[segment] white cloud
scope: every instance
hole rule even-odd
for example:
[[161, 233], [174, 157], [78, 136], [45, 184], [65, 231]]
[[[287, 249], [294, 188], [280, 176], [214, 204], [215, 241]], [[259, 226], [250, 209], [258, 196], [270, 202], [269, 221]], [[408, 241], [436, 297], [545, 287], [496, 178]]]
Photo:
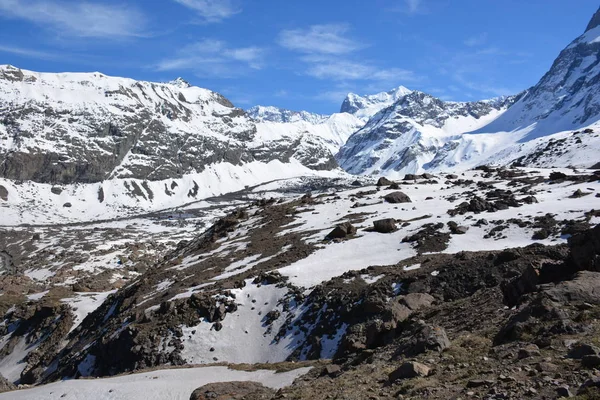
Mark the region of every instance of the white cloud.
[[486, 43], [487, 41], [488, 34], [484, 32], [473, 36], [469, 38], [464, 41], [464, 44], [469, 47], [473, 47], [480, 46]]
[[175, 2], [192, 9], [200, 15], [205, 22], [219, 22], [225, 19], [229, 18], [238, 13], [241, 12], [241, 8], [235, 5], [232, 0], [174, 0]]
[[58, 57], [56, 54], [25, 48], [10, 46], [0, 45], [0, 52], [14, 54], [20, 56], [39, 59], [50, 60], [57, 59]]
[[143, 32], [146, 22], [145, 16], [138, 10], [127, 6], [119, 5], [109, 5], [87, 2], [68, 3], [63, 1], [53, 0], [0, 0], [0, 16], [7, 18], [22, 19], [46, 27], [51, 28], [59, 32], [80, 37], [93, 37], [98, 38], [113, 37], [128, 37], [143, 36]]
[[230, 47], [223, 41], [211, 39], [204, 39], [200, 41], [186, 46], [179, 50], [173, 58], [165, 59], [158, 63], [156, 69], [160, 71], [185, 70], [191, 70], [200, 75], [226, 78], [240, 75], [248, 69], [262, 69], [264, 65], [264, 60], [265, 50], [258, 47], [252, 47], [234, 48]]
[[306, 29], [284, 30], [280, 33], [278, 43], [285, 48], [296, 51], [309, 54], [321, 54], [338, 55], [350, 53], [364, 47], [364, 45], [360, 43], [343, 36], [349, 31], [349, 26], [345, 24], [325, 24], [323, 25], [313, 25]]
[[405, 0], [406, 5], [407, 7], [407, 11], [412, 14], [416, 13], [420, 11], [421, 4], [421, 0]]
[[311, 64], [306, 72], [309, 75], [321, 79], [328, 79], [337, 81], [356, 80], [389, 81], [392, 82], [411, 82], [417, 80], [413, 72], [398, 68], [379, 68], [375, 66], [346, 60], [331, 60], [327, 61], [323, 61]]

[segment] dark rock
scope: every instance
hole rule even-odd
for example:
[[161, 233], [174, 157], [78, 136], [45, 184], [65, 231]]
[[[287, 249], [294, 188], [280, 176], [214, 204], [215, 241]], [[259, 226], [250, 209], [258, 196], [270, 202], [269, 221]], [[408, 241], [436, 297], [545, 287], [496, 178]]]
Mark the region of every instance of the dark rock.
[[537, 345], [533, 344], [530, 344], [525, 347], [518, 350], [518, 357], [519, 359], [523, 359], [533, 357], [537, 357], [541, 356], [541, 354]]
[[327, 235], [325, 239], [329, 240], [334, 239], [342, 239], [347, 237], [347, 236], [355, 234], [357, 230], [352, 224], [346, 222], [337, 226]]
[[0, 199], [4, 201], [8, 201], [8, 190], [2, 185], [0, 185]]
[[395, 219], [391, 218], [387, 218], [387, 219], [378, 220], [373, 222], [375, 231], [381, 233], [388, 233], [393, 232], [397, 230], [396, 223]]
[[400, 303], [406, 305], [410, 310], [414, 311], [422, 309], [430, 306], [435, 301], [434, 297], [428, 294], [424, 293], [410, 293], [399, 298]]
[[403, 179], [403, 180], [407, 181], [408, 180], [417, 180], [418, 178], [418, 176], [413, 174], [406, 174]]
[[389, 381], [393, 382], [404, 379], [408, 379], [418, 377], [424, 377], [428, 376], [431, 372], [431, 368], [423, 364], [416, 362], [405, 362], [399, 367], [395, 370], [389, 374]]
[[579, 271], [573, 280], [561, 282], [555, 286], [546, 291], [550, 298], [558, 302], [565, 303], [580, 302], [594, 304], [600, 304], [600, 272]]
[[561, 172], [554, 172], [550, 173], [549, 177], [551, 181], [563, 180], [567, 178], [567, 175]]
[[570, 196], [568, 197], [573, 198], [580, 198], [590, 194], [591, 193], [585, 193], [580, 190], [582, 189], [578, 189]]
[[386, 195], [384, 198], [388, 203], [408, 203], [412, 202], [410, 198], [405, 194], [403, 192], [397, 191], [398, 192], [393, 192]]
[[253, 399], [270, 399], [275, 395], [275, 391], [262, 385], [261, 383], [246, 381], [241, 382], [229, 382], [213, 383], [205, 385], [195, 390], [190, 396], [190, 400], [240, 400], [248, 398], [252, 396]]
[[63, 207], [68, 208], [72, 207], [72, 204], [69, 202], [67, 202], [63, 204]]
[[476, 380], [469, 380], [467, 383], [467, 388], [477, 388], [485, 386], [491, 386], [495, 384], [495, 381], [491, 380], [484, 380], [478, 379]]
[[360, 187], [362, 186], [362, 183], [360, 181], [356, 180], [352, 182], [351, 185], [351, 186]]
[[377, 186], [388, 186], [392, 184], [394, 182], [384, 177], [380, 177], [377, 182]]
[[62, 188], [54, 186], [54, 187], [51, 188], [51, 193], [58, 195], [60, 195], [62, 192], [63, 191]]
[[458, 179], [458, 176], [454, 174], [448, 174], [447, 176], [446, 174], [446, 179], [452, 180], [454, 179]]
[[593, 355], [597, 356], [600, 355], [600, 348], [589, 344], [582, 343], [578, 343], [571, 348], [567, 356], [574, 359], [583, 359], [584, 356]]
[[394, 182], [390, 185], [389, 185], [387, 189], [393, 190], [397, 190], [401, 187], [400, 186], [398, 183]]
[[596, 368], [600, 367], [600, 355], [594, 354], [590, 354], [592, 355], [587, 355], [583, 356], [582, 361], [582, 365], [587, 368]]
[[342, 374], [342, 370], [341, 366], [334, 364], [329, 364], [331, 365], [327, 365], [324, 369], [324, 374], [328, 375], [328, 376], [333, 378], [338, 376]]
[[570, 392], [569, 387], [565, 386], [561, 386], [556, 389], [557, 396], [560, 398], [568, 398], [573, 397], [573, 394]]

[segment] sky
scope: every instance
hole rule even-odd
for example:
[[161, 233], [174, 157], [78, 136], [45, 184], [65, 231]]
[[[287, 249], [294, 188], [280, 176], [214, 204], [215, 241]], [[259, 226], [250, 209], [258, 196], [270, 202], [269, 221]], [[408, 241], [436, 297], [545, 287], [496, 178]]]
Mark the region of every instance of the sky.
[[337, 112], [347, 93], [372, 94], [402, 86], [426, 92], [445, 100], [470, 101], [517, 93], [535, 84], [549, 68], [561, 50], [582, 33], [599, 5], [597, 0], [225, 0], [0, 0], [0, 63], [40, 72], [101, 72], [108, 75], [162, 82], [181, 77], [192, 84], [222, 93], [238, 107], [247, 108], [257, 104], [322, 113]]

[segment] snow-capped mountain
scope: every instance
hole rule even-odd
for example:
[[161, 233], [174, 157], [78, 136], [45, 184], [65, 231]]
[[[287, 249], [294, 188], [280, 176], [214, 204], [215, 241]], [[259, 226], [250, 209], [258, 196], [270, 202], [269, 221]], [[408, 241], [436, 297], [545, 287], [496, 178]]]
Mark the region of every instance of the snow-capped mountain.
[[349, 93], [343, 102], [340, 111], [342, 113], [350, 113], [365, 121], [383, 109], [390, 106], [404, 96], [412, 92], [404, 86], [400, 86], [389, 91], [375, 94], [362, 96], [354, 93]]
[[529, 89], [524, 96], [510, 108], [507, 112], [492, 123], [482, 128], [479, 132], [503, 132], [522, 131], [523, 137], [519, 140], [523, 142], [561, 131], [581, 129], [600, 120], [600, 9], [591, 20], [585, 32], [565, 48], [556, 59], [549, 70], [536, 85]]
[[328, 117], [310, 134], [305, 133], [312, 125], [300, 125], [293, 131], [262, 126], [220, 94], [191, 85], [181, 78], [168, 83], [157, 83], [107, 76], [100, 73], [40, 73], [0, 65], [0, 186], [1, 202], [10, 206], [3, 216], [4, 222], [25, 222], [21, 217], [25, 209], [36, 211], [51, 210], [65, 220], [112, 217], [125, 213], [149, 211], [177, 206], [271, 180], [318, 174], [339, 168], [333, 156], [354, 129], [354, 121]]
[[247, 114], [252, 118], [260, 122], [267, 122], [290, 123], [304, 121], [313, 124], [319, 124], [325, 122], [329, 117], [329, 115], [318, 114], [305, 111], [294, 111], [271, 106], [262, 106], [255, 106], [247, 110]]
[[597, 123], [600, 119], [600, 59], [600, 10], [592, 19], [585, 32], [562, 51], [549, 70], [535, 86], [516, 96], [466, 103], [444, 102], [424, 93], [411, 92], [399, 97], [393, 104], [372, 116], [363, 128], [350, 137], [337, 156], [340, 165], [349, 172], [357, 174], [398, 174], [465, 169], [482, 164], [506, 164], [514, 162], [521, 165], [553, 167], [590, 167], [598, 163]]
[[[320, 169], [325, 168], [330, 169], [336, 165], [334, 158], [340, 147], [344, 145], [349, 137], [364, 125], [364, 121], [349, 113], [335, 113], [331, 115], [324, 115], [312, 113], [305, 111], [292, 111], [275, 107], [255, 106], [246, 112], [256, 121], [257, 135], [263, 141], [267, 143], [280, 143], [282, 147], [288, 147], [296, 149], [295, 158], [314, 169]], [[301, 155], [305, 153], [304, 147], [309, 154], [314, 155], [318, 153], [322, 155], [321, 163], [316, 163], [306, 159]], [[328, 149], [328, 154], [322, 149]]]
[[341, 166], [349, 172], [355, 174], [374, 174], [386, 171], [396, 171], [400, 173], [414, 173], [425, 167], [448, 142], [458, 139], [462, 133], [476, 129], [485, 125], [496, 118], [514, 102], [515, 97], [507, 97], [475, 102], [446, 102], [420, 91], [412, 91], [399, 98], [394, 104], [382, 110], [369, 119], [365, 126], [350, 137], [337, 156]]

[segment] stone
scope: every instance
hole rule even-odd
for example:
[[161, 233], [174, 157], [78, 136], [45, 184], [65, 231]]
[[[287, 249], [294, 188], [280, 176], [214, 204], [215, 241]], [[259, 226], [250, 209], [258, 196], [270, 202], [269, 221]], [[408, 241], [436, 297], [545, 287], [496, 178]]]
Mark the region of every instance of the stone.
[[241, 400], [251, 396], [256, 399], [261, 398], [270, 399], [275, 395], [275, 391], [256, 382], [237, 382], [229, 382], [213, 383], [205, 385], [195, 390], [190, 396], [190, 400], [216, 400], [220, 399], [235, 400]]
[[519, 359], [523, 359], [533, 357], [537, 357], [541, 356], [541, 354], [537, 345], [533, 344], [529, 344], [523, 348], [519, 349], [518, 353], [518, 357]]
[[2, 185], [0, 185], [0, 199], [4, 201], [8, 201], [8, 190]]
[[581, 362], [582, 360], [582, 365], [587, 368], [596, 368], [600, 367], [600, 355], [594, 354], [590, 354], [592, 355], [586, 355], [582, 357]]
[[561, 386], [556, 389], [557, 396], [560, 398], [568, 398], [573, 397], [573, 394], [570, 392], [569, 387], [565, 386]]
[[324, 374], [328, 375], [330, 377], [336, 377], [342, 374], [342, 369], [340, 365], [332, 364], [328, 365], [324, 368]]
[[357, 230], [352, 224], [347, 222], [337, 226], [326, 236], [325, 240], [338, 239], [342, 239], [347, 237], [347, 236], [355, 234]]
[[380, 177], [377, 182], [377, 186], [388, 186], [392, 184], [394, 182], [384, 177]]
[[418, 176], [413, 174], [406, 174], [403, 179], [403, 180], [407, 181], [408, 180], [417, 180], [418, 178]]
[[424, 377], [428, 376], [431, 372], [431, 368], [424, 364], [418, 362], [410, 361], [411, 362], [406, 362], [389, 374], [389, 381], [393, 382], [404, 379], [408, 379], [418, 377]]
[[51, 188], [51, 193], [58, 195], [60, 195], [62, 192], [63, 191], [62, 188], [55, 186]]
[[378, 220], [373, 222], [375, 231], [381, 233], [388, 233], [393, 232], [397, 230], [396, 223], [395, 219], [391, 218], [387, 218], [387, 219]]
[[557, 302], [570, 304], [576, 302], [587, 303], [596, 305], [600, 304], [600, 272], [582, 271], [577, 274], [573, 280], [561, 282], [555, 286], [547, 290], [547, 293], [551, 299]]
[[591, 355], [596, 355], [596, 356], [600, 355], [600, 348], [589, 344], [580, 343], [573, 345], [573, 346], [568, 353], [568, 358], [578, 359], [582, 359], [586, 356]]
[[454, 174], [448, 174], [447, 176], [446, 174], [446, 179], [451, 180], [458, 179], [458, 176]]
[[398, 191], [387, 194], [383, 199], [389, 203], [408, 203], [412, 202], [410, 198], [405, 193]]
[[72, 204], [69, 202], [67, 202], [63, 204], [63, 207], [68, 208], [72, 207]]
[[467, 388], [477, 388], [485, 386], [490, 386], [495, 384], [495, 381], [491, 380], [487, 380], [477, 379], [475, 380], [469, 380], [467, 383]]
[[399, 299], [401, 303], [407, 306], [410, 310], [414, 311], [431, 306], [435, 299], [434, 297], [428, 294], [424, 293], [409, 293]]

